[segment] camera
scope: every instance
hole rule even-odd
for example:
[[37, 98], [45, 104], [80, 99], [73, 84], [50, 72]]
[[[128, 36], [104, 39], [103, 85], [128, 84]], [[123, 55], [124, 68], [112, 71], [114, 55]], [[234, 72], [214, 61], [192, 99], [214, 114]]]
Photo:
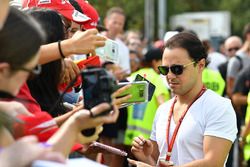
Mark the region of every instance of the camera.
[[[83, 84], [82, 82], [83, 87], [84, 105], [85, 109], [90, 109], [99, 104], [104, 102], [111, 103], [112, 101], [111, 95], [118, 87], [115, 78], [108, 72], [105, 69], [96, 67], [89, 67], [81, 72]], [[110, 111], [107, 111], [102, 113], [102, 115], [106, 114]]]

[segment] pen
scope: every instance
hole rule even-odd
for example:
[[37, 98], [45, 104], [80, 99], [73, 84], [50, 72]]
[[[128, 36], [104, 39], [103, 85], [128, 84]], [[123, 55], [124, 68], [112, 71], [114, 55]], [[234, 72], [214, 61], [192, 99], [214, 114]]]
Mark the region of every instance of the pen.
[[128, 155], [127, 152], [121, 150], [111, 146], [107, 145], [97, 142], [93, 142], [92, 145], [93, 146], [95, 146], [103, 149], [111, 153], [116, 154], [122, 156], [127, 156]]

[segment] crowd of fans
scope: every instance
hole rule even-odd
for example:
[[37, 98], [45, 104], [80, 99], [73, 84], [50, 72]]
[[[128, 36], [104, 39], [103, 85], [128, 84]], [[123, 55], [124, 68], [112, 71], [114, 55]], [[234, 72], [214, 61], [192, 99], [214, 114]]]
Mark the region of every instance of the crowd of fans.
[[[154, 42], [148, 49], [148, 42], [138, 30], [124, 30], [126, 15], [122, 8], [118, 7], [110, 8], [104, 17], [102, 26], [98, 12], [89, 2], [82, 0], [37, 0], [26, 0], [10, 2], [15, 7], [9, 7], [8, 0], [3, 0], [0, 4], [0, 99], [0, 167], [30, 166], [37, 160], [46, 160], [64, 163], [67, 158], [86, 157], [102, 164], [113, 167], [128, 166], [128, 162], [124, 157], [100, 148], [96, 149], [91, 143], [97, 140], [104, 144], [118, 148], [127, 152], [129, 158], [142, 160], [131, 152], [131, 146], [135, 151], [136, 146], [135, 142], [150, 138], [156, 114], [158, 107], [171, 99], [175, 95], [159, 68], [165, 61], [163, 57], [165, 47], [171, 38], [179, 34], [191, 34], [198, 39], [195, 32], [181, 28], [166, 33], [164, 38]], [[234, 35], [227, 38], [223, 43], [221, 51], [216, 51], [209, 40], [202, 41], [202, 47], [206, 48], [208, 62], [204, 62], [204, 67], [202, 71], [202, 81], [206, 88], [212, 90], [220, 96], [231, 99], [236, 114], [238, 134], [225, 163], [227, 167], [232, 167], [234, 162], [240, 166], [250, 165], [250, 117], [250, 99], [249, 91], [250, 83], [250, 23], [244, 27], [243, 38]], [[129, 88], [129, 85], [112, 92], [112, 103], [102, 103], [90, 109], [84, 109], [83, 90], [80, 74], [87, 66], [103, 68], [110, 72], [118, 82], [132, 82], [139, 74], [152, 83], [155, 87], [151, 101], [140, 103], [134, 103], [127, 107], [122, 107], [123, 103], [132, 96], [119, 97], [119, 94]], [[96, 48], [105, 46], [107, 40], [113, 40], [118, 46], [118, 58], [116, 62], [107, 61], [96, 53]], [[95, 132], [90, 136], [83, 135], [82, 131], [91, 128], [95, 128]], [[108, 114], [98, 116], [107, 110], [113, 110]], [[128, 161], [134, 165], [141, 166], [131, 159]], [[168, 70], [175, 74], [170, 66]]]

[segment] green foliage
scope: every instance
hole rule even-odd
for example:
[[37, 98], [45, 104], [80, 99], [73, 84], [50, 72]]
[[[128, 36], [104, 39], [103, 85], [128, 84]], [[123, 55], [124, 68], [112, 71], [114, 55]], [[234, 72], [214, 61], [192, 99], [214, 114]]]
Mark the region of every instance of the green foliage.
[[[250, 4], [250, 0], [167, 0], [167, 20], [169, 20], [169, 17], [175, 14], [179, 14], [185, 12], [209, 11], [213, 11], [224, 10], [231, 12], [232, 24], [232, 34], [241, 35], [243, 28], [246, 23], [250, 22], [250, 9], [249, 11]], [[143, 31], [144, 25], [144, 0], [88, 0], [98, 11], [100, 15], [103, 19], [107, 10], [111, 7], [118, 6], [123, 8], [127, 16], [127, 23], [125, 29], [137, 29]], [[155, 0], [155, 5], [158, 2]], [[155, 12], [157, 12], [157, 4], [156, 9]]]
[[112, 7], [117, 6], [123, 8], [126, 14], [127, 18], [125, 29], [133, 29], [142, 30], [143, 32], [144, 20], [144, 0], [129, 0], [131, 1], [125, 0], [92, 0], [90, 1], [89, 1], [97, 10], [102, 19], [104, 19], [105, 16], [108, 9]]

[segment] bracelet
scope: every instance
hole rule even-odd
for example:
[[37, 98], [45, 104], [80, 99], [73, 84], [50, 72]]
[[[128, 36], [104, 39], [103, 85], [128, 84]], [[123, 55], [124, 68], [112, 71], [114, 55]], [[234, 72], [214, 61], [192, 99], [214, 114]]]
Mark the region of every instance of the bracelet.
[[246, 142], [246, 138], [244, 137], [239, 137], [238, 140], [240, 142]]
[[65, 58], [65, 56], [62, 51], [61, 44], [61, 39], [60, 41], [59, 39], [58, 44], [59, 51], [61, 58]]

